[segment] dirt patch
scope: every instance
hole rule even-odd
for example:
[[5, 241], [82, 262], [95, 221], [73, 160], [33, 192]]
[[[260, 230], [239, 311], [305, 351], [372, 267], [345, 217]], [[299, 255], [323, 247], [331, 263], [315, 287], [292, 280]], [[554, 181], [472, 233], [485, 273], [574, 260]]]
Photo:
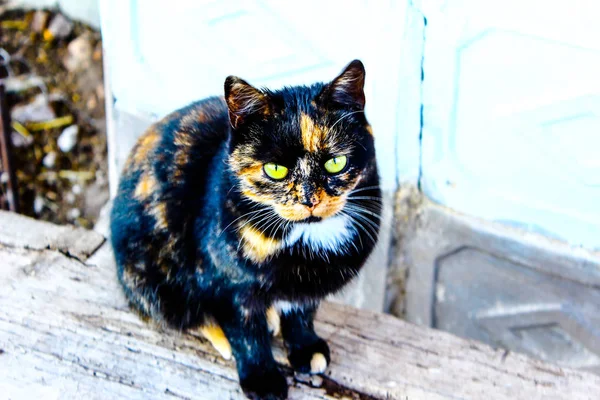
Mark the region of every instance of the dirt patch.
[[[70, 223], [89, 228], [95, 223], [100, 209], [108, 198], [104, 97], [101, 36], [99, 32], [82, 23], [70, 20], [55, 10], [31, 10], [0, 8], [0, 77], [7, 88], [7, 102], [11, 115], [11, 137], [21, 213], [59, 224]], [[6, 191], [5, 181], [6, 175], [2, 175], [0, 191]]]

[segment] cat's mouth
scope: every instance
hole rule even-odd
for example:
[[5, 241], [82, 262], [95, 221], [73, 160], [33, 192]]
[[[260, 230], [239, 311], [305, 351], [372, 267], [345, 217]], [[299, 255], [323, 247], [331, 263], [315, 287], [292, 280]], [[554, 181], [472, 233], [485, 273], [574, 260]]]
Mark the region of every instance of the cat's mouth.
[[302, 220], [295, 222], [302, 223], [314, 223], [322, 221], [323, 218], [318, 216], [317, 216], [312, 215]]

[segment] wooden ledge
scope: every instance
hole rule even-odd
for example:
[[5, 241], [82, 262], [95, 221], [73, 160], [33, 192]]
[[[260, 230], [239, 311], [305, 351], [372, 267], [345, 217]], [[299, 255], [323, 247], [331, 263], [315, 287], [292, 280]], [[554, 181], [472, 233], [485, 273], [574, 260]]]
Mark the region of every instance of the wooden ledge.
[[[0, 213], [0, 397], [12, 399], [173, 399], [244, 399], [238, 386], [234, 363], [222, 360], [206, 342], [193, 335], [164, 330], [143, 321], [128, 308], [117, 282], [111, 250], [107, 242], [95, 250], [104, 241], [101, 236], [92, 231], [57, 226], [8, 213]], [[318, 315], [317, 330], [330, 344], [333, 362], [323, 377], [293, 377], [289, 371], [290, 399], [528, 399], [600, 399], [600, 377], [593, 374], [561, 368], [441, 332], [412, 325], [390, 316], [363, 311], [340, 305], [329, 303], [323, 305]], [[275, 353], [279, 361], [286, 362], [280, 340], [276, 340]]]

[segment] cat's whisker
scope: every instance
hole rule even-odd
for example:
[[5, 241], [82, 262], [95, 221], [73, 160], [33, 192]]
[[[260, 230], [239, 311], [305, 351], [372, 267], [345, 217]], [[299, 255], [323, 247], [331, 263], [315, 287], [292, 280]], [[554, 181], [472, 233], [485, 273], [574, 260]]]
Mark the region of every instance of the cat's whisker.
[[347, 203], [345, 208], [351, 209], [358, 212], [363, 213], [378, 219], [382, 219], [381, 210], [382, 209], [375, 209], [368, 205], [362, 204], [351, 203]]
[[[378, 231], [381, 225], [387, 228], [391, 228], [391, 222], [383, 219], [382, 217], [367, 210], [361, 209], [349, 208], [349, 210], [353, 212], [362, 219], [371, 225], [375, 231]], [[368, 217], [369, 216], [373, 217], [378, 219], [375, 221]]]
[[383, 208], [370, 205], [366, 205], [364, 204], [360, 205], [352, 204], [347, 204], [346, 206], [354, 209], [365, 210], [370, 212], [372, 216], [378, 218], [376, 219], [381, 219], [383, 218], [381, 214], [382, 213], [382, 209]]
[[247, 198], [242, 198], [238, 201], [249, 204], [252, 207], [262, 207], [266, 208], [266, 205], [259, 203], [251, 199]]
[[280, 229], [283, 235], [286, 232], [288, 227], [291, 222], [290, 220], [282, 219], [281, 218], [280, 226], [281, 224]]
[[[348, 213], [342, 210], [340, 213], [342, 213], [340, 214], [346, 216], [351, 219], [350, 220], [352, 224], [356, 224], [356, 222], [354, 218]], [[361, 248], [362, 249], [364, 250], [364, 245], [360, 234], [357, 234]], [[355, 246], [356, 248], [356, 245], [352, 242]]]
[[379, 228], [379, 225], [365, 216], [359, 213], [355, 213], [354, 215], [358, 218], [359, 218], [367, 224], [368, 224], [369, 227], [373, 229], [373, 230], [376, 235]]
[[369, 186], [365, 187], [359, 187], [361, 188], [351, 190], [348, 194], [348, 196], [352, 195], [353, 194], [358, 193], [362, 191], [370, 190], [374, 190], [379, 189], [379, 186]]
[[339, 122], [348, 117], [355, 114], [360, 113], [364, 113], [364, 110], [356, 110], [358, 111], [353, 111], [345, 114], [340, 117], [332, 126], [330, 129], [332, 131]]
[[379, 202], [370, 200], [362, 200], [358, 201], [349, 201], [345, 204], [349, 205], [361, 207], [371, 210], [375, 212], [381, 213], [383, 209], [383, 204]]
[[264, 210], [260, 209], [262, 210], [257, 210], [251, 211], [240, 216], [235, 219], [224, 228], [221, 230], [218, 236], [219, 237], [231, 226], [236, 222], [241, 219], [248, 216], [259, 212]]
[[285, 234], [289, 221], [284, 219], [280, 219], [278, 224], [275, 230], [274, 229], [274, 234], [277, 234], [277, 232], [281, 231], [282, 234]]
[[375, 213], [381, 215], [383, 208], [376, 204], [358, 204], [346, 203], [350, 206], [355, 207], [360, 207]]
[[382, 201], [382, 200], [381, 196], [377, 195], [372, 196], [368, 193], [364, 193], [364, 192], [369, 191], [373, 191], [373, 189], [367, 188], [364, 188], [360, 189], [356, 189], [351, 191], [346, 194], [345, 198], [348, 199], [363, 197], [368, 197], [374, 200], [378, 200]]
[[373, 191], [377, 191], [378, 190], [378, 186], [363, 186], [365, 187], [361, 187], [350, 190], [351, 191], [347, 194], [350, 195], [351, 195], [369, 190]]
[[[353, 247], [354, 247], [358, 254], [360, 251], [355, 243], [352, 241], [351, 243]], [[359, 242], [361, 243], [361, 247], [363, 247], [362, 242], [362, 240], [359, 235]]]
[[[247, 220], [240, 226], [236, 229], [239, 233], [246, 225], [250, 224], [260, 218], [264, 218], [258, 225], [253, 227], [255, 229], [259, 231], [261, 226], [266, 222], [270, 221], [270, 217], [276, 214], [272, 209], [267, 208], [260, 210], [265, 212], [265, 214], [258, 214]], [[239, 251], [242, 245], [243, 239], [243, 235], [239, 235], [238, 250]]]
[[349, 200], [373, 200], [377, 201], [381, 203], [381, 197], [373, 196], [350, 196], [346, 198]]
[[357, 214], [355, 214], [355, 215], [363, 220], [376, 231], [378, 231], [381, 227], [388, 228], [392, 226], [386, 222], [388, 221], [377, 221], [372, 219], [368, 216], [357, 211], [353, 210], [352, 211]]
[[247, 220], [240, 226], [236, 229], [236, 231], [240, 232], [242, 228], [260, 218], [269, 218], [271, 215], [272, 210], [266, 209], [264, 210], [266, 214], [259, 214], [255, 215]]
[[361, 211], [366, 213], [376, 218], [381, 219], [382, 217], [381, 215], [376, 213], [376, 212], [371, 211], [363, 206], [359, 206], [355, 204], [347, 203], [346, 207], [347, 207], [356, 211]]
[[273, 214], [268, 216], [265, 220], [260, 222], [255, 228], [261, 232], [264, 235], [268, 237], [272, 237], [268, 234], [269, 228], [270, 228], [274, 226], [278, 223], [278, 218], [276, 214], [275, 213]]
[[[260, 231], [262, 227], [271, 222], [272, 220], [271, 218], [275, 216], [277, 214], [272, 210], [268, 210], [265, 214], [261, 214], [254, 217], [249, 221], [248, 222], [252, 223], [260, 219], [260, 220], [257, 224], [253, 224], [253, 228]], [[241, 229], [243, 226], [239, 228]]]
[[365, 225], [360, 222], [361, 221], [355, 220], [355, 223], [356, 221], [358, 227], [362, 229], [363, 231], [368, 237], [371, 241], [373, 246], [375, 246], [377, 244], [377, 240], [373, 235], [373, 234], [369, 228]]
[[228, 197], [232, 191], [237, 187], [235, 185], [231, 187], [228, 191], [226, 197]]
[[[361, 221], [355, 218], [361, 216], [352, 212], [348, 213], [347, 214], [356, 225], [357, 227], [361, 228], [366, 235], [370, 238], [374, 246], [376, 245], [376, 240], [371, 233], [367, 228], [367, 227], [362, 224]], [[373, 232], [376, 233], [376, 232], [377, 231]]]
[[[273, 228], [273, 227], [277, 227], [277, 226], [280, 221], [278, 218], [273, 218], [271, 222], [266, 226], [262, 232], [267, 236], [270, 237], [272, 236], [270, 234]], [[270, 227], [271, 229], [271, 230], [269, 229]]]
[[369, 186], [363, 186], [353, 190], [357, 190], [374, 189], [378, 189], [381, 187], [377, 185], [371, 185]]

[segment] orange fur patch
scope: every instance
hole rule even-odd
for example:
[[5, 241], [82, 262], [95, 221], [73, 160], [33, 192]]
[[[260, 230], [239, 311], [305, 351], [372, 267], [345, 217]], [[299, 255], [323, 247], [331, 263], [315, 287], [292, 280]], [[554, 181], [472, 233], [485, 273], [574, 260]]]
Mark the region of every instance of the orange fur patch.
[[298, 203], [293, 203], [291, 204], [275, 204], [274, 207], [275, 211], [282, 217], [289, 220], [294, 221], [299, 221], [307, 218], [311, 216], [311, 213], [307, 207]]
[[193, 109], [188, 113], [181, 118], [181, 127], [188, 127], [193, 125], [197, 123], [201, 123], [205, 122], [209, 119], [206, 113], [200, 108], [198, 107]]
[[[190, 149], [194, 143], [193, 139], [189, 133], [184, 131], [180, 131], [175, 134], [174, 142], [177, 147], [176, 152], [174, 156], [174, 162], [176, 167], [173, 173], [173, 177], [176, 182], [180, 182], [183, 177], [183, 173], [182, 168], [186, 166], [189, 161], [189, 157]], [[183, 117], [184, 119], [187, 118], [195, 119], [194, 112], [193, 112]], [[182, 120], [182, 126], [184, 123]]]
[[280, 316], [278, 310], [274, 306], [270, 306], [267, 310], [266, 315], [267, 322], [269, 331], [271, 332], [273, 337], [277, 336], [280, 332]]
[[179, 147], [187, 148], [192, 146], [193, 142], [191, 135], [187, 132], [184, 132], [180, 131], [176, 133], [174, 140], [175, 145]]
[[138, 166], [148, 159], [150, 152], [153, 150], [160, 139], [160, 137], [154, 129], [150, 129], [144, 134], [140, 137], [137, 143], [137, 147], [133, 156], [133, 160], [134, 164]]
[[184, 167], [189, 161], [189, 155], [188, 151], [184, 150], [181, 150], [177, 151], [174, 158], [175, 164], [179, 167]]
[[242, 168], [239, 172], [238, 174], [244, 177], [249, 178], [256, 177], [261, 174], [262, 174], [263, 169], [263, 165], [259, 163], [254, 163], [253, 165], [246, 167]]
[[221, 355], [224, 359], [228, 360], [231, 359], [232, 354], [232, 350], [229, 342], [220, 326], [215, 324], [210, 324], [199, 328], [200, 333], [206, 338]]
[[186, 148], [181, 148], [175, 152], [174, 161], [176, 167], [173, 172], [173, 177], [176, 182], [181, 182], [183, 178], [183, 168], [185, 168], [189, 161], [189, 150]]
[[150, 205], [149, 213], [155, 218], [155, 230], [166, 230], [168, 226], [167, 219], [166, 210], [166, 203], [162, 202], [157, 202], [157, 203]]
[[306, 114], [302, 113], [300, 117], [300, 121], [301, 135], [303, 145], [306, 150], [310, 152], [315, 152], [322, 148], [324, 140], [327, 134], [325, 130], [319, 126], [317, 126], [313, 120]]
[[313, 215], [318, 217], [325, 218], [331, 217], [337, 213], [342, 210], [346, 202], [341, 196], [337, 196], [333, 197], [328, 195], [322, 190], [319, 194], [319, 202], [313, 211]]
[[156, 191], [158, 184], [156, 180], [151, 172], [145, 172], [140, 178], [139, 182], [136, 186], [134, 194], [137, 199], [141, 200], [146, 200], [150, 195]]
[[246, 225], [240, 231], [243, 242], [242, 247], [245, 256], [256, 262], [262, 262], [273, 255], [282, 248], [282, 243], [278, 240], [267, 236], [255, 228]]
[[242, 145], [237, 147], [232, 154], [229, 159], [229, 163], [234, 171], [238, 171], [245, 165], [249, 163], [254, 163], [255, 161], [251, 156], [253, 152], [253, 147], [250, 145]]
[[273, 200], [272, 196], [262, 195], [254, 193], [248, 190], [243, 189], [242, 192], [243, 195], [248, 198], [262, 204], [269, 205], [273, 204]]

